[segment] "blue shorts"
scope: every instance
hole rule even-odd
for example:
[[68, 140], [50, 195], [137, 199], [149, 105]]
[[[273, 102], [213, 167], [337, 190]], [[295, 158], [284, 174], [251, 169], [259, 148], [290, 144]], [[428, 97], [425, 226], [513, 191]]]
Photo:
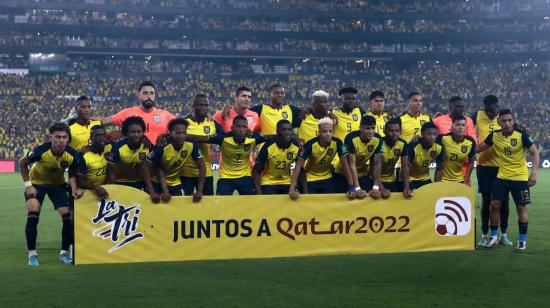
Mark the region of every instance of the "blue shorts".
[[290, 185], [262, 185], [261, 187], [263, 196], [264, 195], [281, 195], [288, 194], [289, 192]]
[[[66, 184], [56, 185], [41, 185], [33, 184], [34, 188], [37, 190], [37, 194], [35, 198], [42, 205], [46, 194], [51, 201], [55, 209], [66, 207], [73, 208], [72, 195], [70, 191], [70, 187]], [[27, 201], [32, 198], [27, 197], [26, 192], [24, 193], [25, 201]]]
[[484, 194], [492, 194], [494, 183], [497, 178], [499, 167], [487, 166], [480, 166], [478, 165], [476, 169], [477, 178], [478, 182], [478, 192]]
[[329, 178], [329, 179], [307, 182], [308, 188], [308, 193], [311, 194], [330, 194], [335, 193], [335, 190], [333, 178]]
[[414, 180], [410, 181], [409, 185], [411, 190], [418, 189], [421, 187], [432, 183], [432, 180], [430, 179], [426, 180]]
[[391, 192], [403, 192], [403, 187], [402, 182], [398, 181], [395, 181], [391, 182], [384, 182], [382, 183], [385, 189], [389, 190]]
[[[182, 183], [184, 191], [186, 196], [192, 195], [195, 191], [196, 188], [198, 184], [198, 177], [181, 177], [180, 179]], [[211, 176], [207, 177], [205, 177], [205, 179], [203, 189], [203, 195], [205, 196], [209, 196], [214, 195], [214, 192], [213, 177]]]
[[[167, 186], [169, 194], [172, 196], [183, 196], [184, 194], [183, 185], [181, 184], [179, 185], [171, 186]], [[155, 182], [153, 182], [153, 187], [156, 193], [160, 194], [162, 192], [162, 188], [160, 184]]]
[[229, 179], [225, 178], [220, 178], [217, 183], [216, 195], [233, 195], [234, 191], [238, 191], [239, 195], [251, 195], [255, 194], [255, 190], [251, 176], [246, 176], [239, 178], [233, 178]]
[[497, 178], [494, 182], [492, 193], [492, 200], [504, 202], [508, 201], [509, 196], [510, 192], [516, 205], [526, 205], [531, 203], [530, 194], [530, 189], [527, 181], [520, 181], [508, 180]]

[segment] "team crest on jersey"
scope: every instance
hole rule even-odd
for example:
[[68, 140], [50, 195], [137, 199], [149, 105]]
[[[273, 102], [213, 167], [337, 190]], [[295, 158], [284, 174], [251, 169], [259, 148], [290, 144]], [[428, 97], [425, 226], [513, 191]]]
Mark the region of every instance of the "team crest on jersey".
[[358, 120], [358, 116], [355, 114], [353, 114], [352, 117], [353, 121], [357, 121]]
[[367, 146], [367, 148], [368, 152], [372, 152], [374, 149], [374, 145], [371, 144]]
[[205, 134], [209, 134], [211, 130], [210, 126], [205, 126], [204, 125], [203, 130]]
[[294, 153], [292, 152], [288, 152], [286, 156], [287, 160], [292, 160], [294, 155]]
[[249, 151], [251, 147], [250, 144], [246, 144], [243, 146], [243, 150], [245, 151]]
[[331, 156], [332, 155], [334, 154], [334, 149], [330, 148], [327, 150], [327, 155]]
[[154, 114], [153, 119], [156, 123], [160, 123], [161, 121], [161, 116], [159, 115], [155, 115]]
[[400, 156], [401, 152], [401, 150], [399, 149], [394, 149], [393, 152], [395, 156]]
[[187, 151], [184, 151], [180, 152], [181, 159], [182, 158], [186, 158], [188, 156], [188, 152]]
[[246, 116], [247, 120], [249, 126], [253, 121], [253, 118], [251, 117], [247, 117]]
[[436, 155], [436, 151], [430, 151], [430, 156], [432, 159], [435, 158]]
[[140, 152], [139, 155], [139, 159], [141, 160], [145, 160], [146, 158], [146, 153], [144, 152]]
[[463, 153], [467, 153], [468, 149], [468, 147], [466, 146], [462, 146], [461, 149], [462, 154]]
[[285, 111], [284, 110], [281, 114], [281, 115], [283, 119], [287, 119], [288, 117], [288, 113]]
[[60, 167], [64, 169], [68, 167], [69, 165], [68, 161], [64, 160], [63, 159], [60, 163]]
[[517, 145], [517, 141], [519, 141], [515, 138], [512, 138], [510, 141], [510, 142], [512, 146], [516, 146]]

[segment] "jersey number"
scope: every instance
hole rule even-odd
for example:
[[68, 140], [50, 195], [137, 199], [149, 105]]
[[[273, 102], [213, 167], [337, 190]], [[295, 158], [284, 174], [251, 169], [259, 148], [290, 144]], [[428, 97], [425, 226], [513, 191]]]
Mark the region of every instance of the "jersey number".
[[457, 161], [458, 159], [458, 154], [454, 153], [452, 153], [450, 159], [450, 161]]
[[105, 175], [107, 170], [107, 166], [106, 166], [104, 167], [103, 167], [97, 170], [96, 172], [96, 176], [101, 176]]
[[278, 169], [286, 169], [287, 163], [286, 161], [276, 161], [276, 165], [275, 168]]
[[430, 161], [429, 160], [425, 160], [424, 162], [423, 160], [423, 165], [421, 165], [425, 168], [429, 167]]
[[241, 158], [242, 154], [241, 153], [237, 153], [239, 154], [236, 154], [234, 161], [235, 163], [239, 163], [241, 162]]
[[504, 155], [509, 156], [513, 155], [512, 154], [512, 149], [508, 147], [504, 147], [503, 149]]
[[351, 123], [347, 123], [347, 131], [350, 132], [352, 131], [352, 124]]

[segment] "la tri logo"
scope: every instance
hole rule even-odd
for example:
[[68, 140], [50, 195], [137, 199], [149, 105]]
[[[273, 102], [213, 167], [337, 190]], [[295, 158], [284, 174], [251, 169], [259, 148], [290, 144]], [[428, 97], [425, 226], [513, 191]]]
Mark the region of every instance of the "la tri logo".
[[92, 235], [99, 237], [105, 240], [110, 239], [115, 245], [107, 252], [111, 253], [136, 240], [144, 237], [143, 233], [136, 231], [138, 226], [139, 216], [141, 212], [139, 205], [134, 205], [126, 207], [114, 200], [110, 200], [100, 199], [98, 203], [98, 211], [96, 215], [92, 220], [95, 225], [100, 224], [101, 226], [92, 232]]

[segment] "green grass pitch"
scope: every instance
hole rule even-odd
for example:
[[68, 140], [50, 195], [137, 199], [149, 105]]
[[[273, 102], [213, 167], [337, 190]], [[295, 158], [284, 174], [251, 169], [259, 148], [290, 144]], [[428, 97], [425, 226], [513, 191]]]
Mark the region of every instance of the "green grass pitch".
[[[174, 305], [183, 306], [298, 306], [424, 306], [428, 305], [523, 306], [544, 306], [550, 299], [550, 239], [550, 170], [539, 170], [538, 184], [532, 191], [533, 205], [529, 207], [530, 220], [527, 251], [519, 253], [508, 247], [499, 247], [495, 250], [485, 251], [360, 255], [308, 257], [252, 260], [201, 261], [116, 265], [99, 265], [74, 267], [61, 264], [57, 261], [60, 242], [61, 221], [49, 202], [45, 204], [39, 226], [38, 250], [41, 263], [39, 268], [28, 268], [24, 231], [26, 212], [23, 197], [23, 185], [19, 174], [0, 174], [0, 194], [2, 213], [0, 217], [0, 307], [27, 306], [118, 306], [122, 305], [141, 306], [149, 305], [160, 306]], [[515, 241], [517, 237], [517, 217], [514, 211], [510, 216], [509, 236]], [[479, 216], [479, 196], [476, 215]]]

